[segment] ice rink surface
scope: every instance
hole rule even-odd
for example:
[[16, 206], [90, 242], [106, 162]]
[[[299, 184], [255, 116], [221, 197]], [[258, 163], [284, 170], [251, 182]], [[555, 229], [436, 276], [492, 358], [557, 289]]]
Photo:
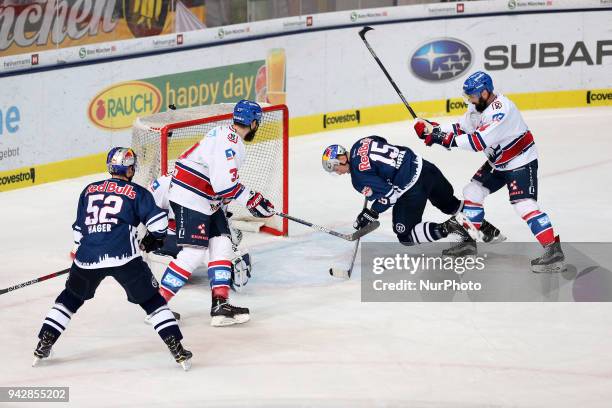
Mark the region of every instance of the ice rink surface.
[[[291, 224], [289, 239], [248, 235], [245, 241], [254, 259], [253, 277], [243, 292], [232, 296], [233, 304], [251, 307], [252, 321], [239, 327], [213, 328], [209, 325], [210, 296], [207, 280], [196, 276], [169, 305], [183, 316], [184, 343], [194, 354], [192, 371], [183, 373], [152, 328], [143, 323], [144, 311], [126, 301], [121, 287], [109, 278], [102, 283], [95, 298], [82, 307], [55, 346], [52, 359], [36, 368], [30, 366], [40, 324], [65, 282], [64, 276], [0, 296], [1, 322], [0, 386], [70, 386], [70, 406], [191, 407], [309, 407], [609, 407], [612, 399], [612, 308], [604, 303], [361, 303], [358, 265], [351, 281], [333, 279], [326, 273], [330, 266], [347, 267], [353, 244]], [[612, 212], [611, 108], [523, 112], [535, 137], [540, 155], [540, 202], [563, 241], [609, 242]], [[461, 189], [485, 158], [480, 154], [424, 147], [408, 122], [323, 133], [290, 139], [290, 214], [348, 232], [364, 201], [352, 188], [348, 177], [330, 176], [321, 169], [321, 153], [326, 145], [337, 142], [348, 147], [360, 137], [376, 133], [395, 143], [409, 146], [440, 167], [461, 196]], [[71, 228], [80, 191], [87, 183], [107, 176], [100, 174], [0, 194], [0, 218], [3, 229], [1, 288], [69, 267], [68, 254], [72, 244]], [[504, 190], [486, 200], [487, 217], [513, 241], [533, 241], [530, 230], [511, 208]], [[383, 214], [381, 228], [365, 239], [372, 241], [394, 241], [389, 214]], [[428, 205], [424, 218], [441, 222], [446, 217]]]

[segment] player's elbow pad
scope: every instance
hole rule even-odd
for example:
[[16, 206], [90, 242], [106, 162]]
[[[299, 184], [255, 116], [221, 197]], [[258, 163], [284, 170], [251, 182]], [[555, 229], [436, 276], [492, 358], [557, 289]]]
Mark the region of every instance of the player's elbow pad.
[[162, 237], [166, 235], [168, 227], [168, 221], [167, 214], [164, 212], [153, 217], [146, 223], [146, 227], [149, 232], [155, 236]]

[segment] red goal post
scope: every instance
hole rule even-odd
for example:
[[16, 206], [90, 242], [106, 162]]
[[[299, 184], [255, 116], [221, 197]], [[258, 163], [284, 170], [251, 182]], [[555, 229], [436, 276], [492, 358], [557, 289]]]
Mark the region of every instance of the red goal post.
[[[176, 159], [186, 150], [202, 139], [209, 131], [215, 127], [232, 123], [233, 104], [228, 103], [167, 111], [140, 118], [135, 121], [132, 131], [132, 147], [138, 155], [138, 164], [134, 181], [147, 187], [159, 176], [172, 173]], [[263, 106], [262, 120], [258, 131], [253, 141], [245, 143], [247, 153], [245, 162], [239, 171], [240, 180], [247, 188], [260, 192], [274, 204], [277, 210], [288, 213], [288, 160], [288, 109], [286, 105]], [[235, 225], [249, 225], [248, 230], [258, 229], [264, 232], [279, 236], [288, 234], [288, 220], [277, 216], [266, 219], [252, 217], [248, 211], [239, 204], [231, 203], [229, 209], [234, 215]]]

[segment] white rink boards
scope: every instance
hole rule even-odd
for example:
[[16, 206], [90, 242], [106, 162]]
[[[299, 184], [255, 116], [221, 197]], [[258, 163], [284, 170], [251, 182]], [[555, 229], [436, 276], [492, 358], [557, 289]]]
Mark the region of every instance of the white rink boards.
[[[233, 295], [233, 304], [251, 307], [252, 321], [240, 327], [216, 328], [209, 327], [210, 296], [206, 281], [199, 276], [170, 303], [181, 315], [186, 347], [194, 352], [193, 370], [182, 372], [152, 328], [142, 323], [144, 311], [126, 301], [121, 288], [110, 279], [102, 283], [95, 299], [84, 304], [56, 345], [54, 358], [37, 368], [30, 367], [37, 333], [45, 313], [64, 286], [63, 276], [0, 296], [3, 329], [0, 333], [0, 386], [70, 386], [71, 406], [105, 407], [206, 406], [282, 407], [291, 406], [343, 407], [401, 406], [420, 407], [599, 407], [610, 406], [612, 362], [609, 346], [612, 333], [612, 315], [607, 304], [475, 303], [360, 303], [359, 265], [352, 281], [335, 280], [327, 275], [328, 267], [346, 265], [353, 245], [292, 224], [289, 238], [249, 235], [246, 239], [255, 262], [253, 276], [243, 293]], [[612, 140], [609, 134], [612, 108], [524, 112], [540, 153], [540, 205], [550, 216], [555, 228], [564, 241], [610, 242], [612, 187]], [[362, 197], [352, 189], [348, 178], [327, 175], [319, 164], [324, 146], [336, 142], [349, 147], [358, 137], [377, 133], [394, 143], [408, 145], [439, 166], [458, 192], [484, 159], [481, 155], [423, 147], [408, 122], [365, 128], [358, 128], [290, 139], [290, 214], [347, 231], [362, 205]], [[96, 175], [2, 193], [0, 200], [0, 222], [3, 227], [1, 288], [67, 267], [78, 194], [88, 182], [105, 176]], [[514, 241], [532, 241], [531, 232], [510, 206], [503, 190], [486, 201], [487, 218]], [[389, 214], [382, 215], [382, 226], [368, 240], [393, 240]], [[424, 219], [443, 220], [444, 216], [428, 206]]]

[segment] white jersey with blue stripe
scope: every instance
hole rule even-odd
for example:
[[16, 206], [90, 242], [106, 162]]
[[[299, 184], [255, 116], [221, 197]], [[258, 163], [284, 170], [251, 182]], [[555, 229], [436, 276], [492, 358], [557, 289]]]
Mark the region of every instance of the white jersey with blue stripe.
[[211, 215], [224, 204], [234, 199], [245, 206], [249, 196], [249, 191], [240, 182], [238, 171], [246, 159], [246, 150], [242, 139], [236, 132], [233, 126], [220, 126], [210, 130], [205, 137], [182, 154], [176, 162], [169, 193], [169, 200], [180, 205], [205, 214]]
[[151, 193], [139, 185], [119, 179], [112, 178], [89, 184], [80, 195], [76, 219], [73, 225], [75, 242], [78, 246], [74, 261], [76, 265], [84, 269], [91, 269], [121, 266], [141, 255], [137, 240], [137, 228], [142, 222], [151, 234], [157, 237], [162, 237], [166, 235], [168, 225], [167, 212], [157, 206]]
[[502, 94], [497, 94], [495, 100], [481, 113], [476, 110], [474, 105], [469, 103], [467, 112], [457, 122], [441, 125], [441, 130], [448, 133], [452, 132], [455, 136], [455, 142], [459, 148], [472, 151], [482, 152], [487, 156], [487, 160], [498, 170], [511, 170], [525, 165], [538, 158], [537, 151], [533, 137], [515, 104]]

